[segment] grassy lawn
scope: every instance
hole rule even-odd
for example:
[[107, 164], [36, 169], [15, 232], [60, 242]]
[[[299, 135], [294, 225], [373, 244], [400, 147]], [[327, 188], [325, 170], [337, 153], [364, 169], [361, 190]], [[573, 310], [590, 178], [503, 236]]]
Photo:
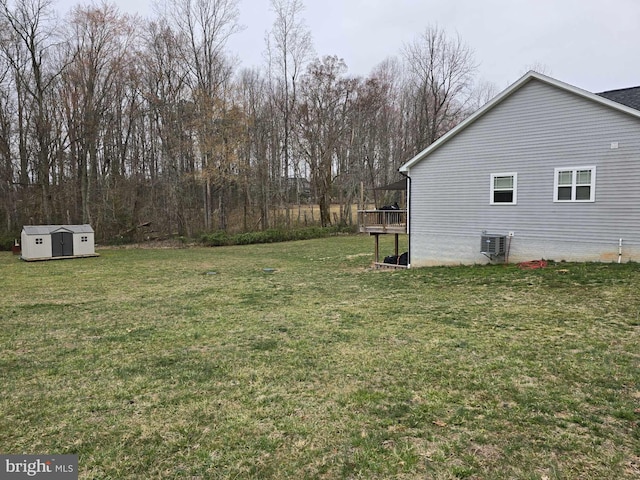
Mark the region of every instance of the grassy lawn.
[[640, 272], [639, 264], [561, 264], [526, 272], [514, 266], [488, 266], [382, 271], [371, 270], [373, 238], [352, 236], [278, 244], [220, 248], [99, 250], [100, 258], [24, 264], [8, 253], [0, 253], [0, 453], [78, 453], [81, 479], [287, 479], [388, 479], [637, 479], [640, 475]]

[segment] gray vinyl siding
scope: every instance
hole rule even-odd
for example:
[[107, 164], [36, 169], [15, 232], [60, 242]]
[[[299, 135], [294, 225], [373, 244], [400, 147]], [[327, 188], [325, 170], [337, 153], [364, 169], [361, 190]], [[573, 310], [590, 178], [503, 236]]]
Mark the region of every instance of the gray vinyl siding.
[[[479, 252], [481, 232], [506, 234], [513, 231], [511, 259], [517, 261], [544, 258], [559, 260], [606, 260], [617, 256], [619, 238], [623, 239], [625, 260], [639, 260], [640, 246], [640, 119], [537, 80], [532, 80], [410, 169], [412, 181], [410, 212], [411, 218], [411, 265], [446, 263], [473, 263], [487, 261]], [[554, 203], [554, 168], [596, 166], [595, 203]], [[490, 177], [497, 173], [518, 173], [517, 205], [490, 205]], [[611, 142], [618, 142], [618, 149], [611, 149]]]

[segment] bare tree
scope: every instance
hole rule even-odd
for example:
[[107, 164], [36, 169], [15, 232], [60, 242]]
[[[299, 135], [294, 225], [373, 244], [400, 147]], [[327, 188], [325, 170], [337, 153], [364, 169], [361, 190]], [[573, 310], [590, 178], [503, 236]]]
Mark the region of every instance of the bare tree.
[[[219, 142], [224, 141], [221, 135], [216, 134], [216, 123], [225, 116], [227, 105], [225, 95], [229, 94], [229, 84], [233, 71], [233, 64], [225, 54], [226, 41], [239, 30], [238, 19], [238, 0], [169, 0], [168, 9], [164, 12], [166, 22], [174, 27], [179, 35], [185, 39], [183, 54], [183, 59], [189, 71], [187, 82], [190, 87], [196, 113], [195, 117], [203, 185], [203, 205], [205, 229], [210, 229], [212, 225], [213, 203], [214, 193], [218, 192], [218, 201], [226, 185], [228, 169], [220, 160], [227, 161], [222, 156], [216, 153], [220, 147]], [[224, 216], [221, 212], [219, 227], [224, 227]]]
[[348, 121], [351, 96], [354, 92], [356, 83], [344, 77], [346, 66], [343, 60], [333, 56], [326, 56], [321, 60], [317, 60], [310, 65], [302, 83], [301, 94], [302, 99], [298, 108], [298, 121], [300, 150], [310, 167], [312, 183], [319, 205], [322, 226], [327, 226], [331, 224], [330, 211], [333, 182], [339, 171], [339, 154], [348, 130]]
[[[54, 13], [49, 0], [18, 0], [11, 6], [7, 0], [0, 0], [0, 20], [3, 24], [3, 38], [0, 44], [5, 59], [11, 66], [14, 75], [20, 111], [19, 116], [21, 168], [20, 183], [28, 184], [27, 163], [29, 159], [33, 160], [36, 175], [35, 183], [40, 189], [39, 216], [41, 220], [51, 224], [52, 218], [50, 184], [50, 165], [53, 160], [56, 141], [52, 134], [51, 125], [54, 120], [52, 114], [54, 84], [63, 67], [52, 62], [54, 56], [52, 52], [57, 46], [55, 39]], [[33, 156], [29, 152], [29, 143], [33, 150]]]
[[413, 114], [418, 135], [415, 139], [415, 152], [420, 151], [433, 142], [460, 121], [467, 110], [467, 105], [472, 95], [473, 75], [476, 68], [473, 52], [458, 36], [451, 38], [441, 29], [432, 26], [427, 28], [423, 34], [411, 43], [404, 46], [403, 53], [408, 74], [408, 85], [411, 102], [415, 107]]
[[401, 92], [403, 73], [401, 63], [395, 58], [388, 58], [373, 69], [372, 73], [359, 87], [354, 120], [354, 150], [359, 148], [359, 155], [362, 159], [362, 170], [361, 179], [373, 194], [375, 203], [379, 205], [378, 191], [373, 188], [396, 180], [398, 167], [408, 156], [403, 134], [405, 123], [401, 102]]
[[70, 104], [66, 107], [68, 131], [70, 136], [72, 161], [77, 167], [80, 218], [83, 223], [93, 223], [92, 207], [96, 207], [102, 176], [112, 168], [112, 157], [105, 156], [100, 144], [104, 142], [105, 122], [114, 117], [106, 114], [113, 111], [114, 103], [117, 99], [115, 85], [125, 79], [135, 40], [134, 22], [126, 15], [120, 13], [114, 5], [103, 4], [99, 6], [78, 6], [72, 10], [69, 24], [67, 54], [70, 63], [63, 76], [63, 99]]
[[470, 111], [471, 113], [484, 105], [495, 97], [499, 92], [497, 87], [494, 83], [486, 81], [480, 81], [476, 86], [474, 90], [470, 107]]
[[11, 232], [16, 225], [17, 217], [17, 197], [15, 171], [12, 159], [11, 147], [13, 132], [12, 126], [14, 117], [14, 107], [9, 91], [11, 87], [11, 78], [9, 64], [0, 57], [0, 202], [3, 206], [3, 213], [7, 232]]
[[158, 172], [164, 193], [161, 197], [158, 205], [165, 220], [167, 230], [182, 235], [190, 235], [201, 219], [192, 214], [200, 204], [198, 189], [194, 181], [195, 168], [194, 133], [194, 107], [186, 83], [188, 71], [182, 60], [183, 40], [166, 22], [161, 19], [149, 24], [145, 36], [145, 43], [143, 59], [144, 93], [150, 118], [151, 144], [159, 163]]
[[548, 65], [541, 62], [536, 61], [528, 65], [522, 70], [520, 74], [521, 76], [525, 74], [530, 71], [534, 71], [541, 74], [549, 76], [553, 74], [552, 69]]
[[350, 222], [351, 206], [359, 196], [361, 183], [373, 187], [396, 180], [398, 165], [449, 129], [494, 93], [490, 87], [472, 88], [473, 56], [459, 38], [452, 39], [434, 27], [404, 48], [404, 64], [389, 58], [365, 78], [351, 78], [343, 61], [333, 55], [311, 62], [312, 36], [302, 20], [303, 0], [270, 0], [275, 19], [266, 39], [266, 70], [244, 71], [234, 76], [235, 64], [225, 51], [228, 37], [238, 31], [238, 0], [166, 0], [161, 16], [143, 25], [139, 18], [126, 16], [107, 3], [75, 7], [64, 30], [57, 29], [49, 0], [0, 0], [0, 233], [24, 222], [91, 221], [103, 241], [119, 234], [133, 238], [136, 227], [153, 221], [154, 236], [174, 233], [189, 235], [212, 228], [246, 230], [292, 224], [291, 204], [305, 200], [320, 203], [322, 225], [333, 223], [330, 205], [341, 205], [339, 222]]
[[297, 170], [292, 164], [291, 156], [292, 113], [296, 104], [297, 94], [297, 84], [303, 68], [313, 52], [311, 33], [305, 25], [302, 16], [304, 6], [301, 0], [271, 0], [271, 5], [275, 15], [275, 20], [273, 26], [266, 39], [267, 48], [266, 53], [271, 89], [271, 96], [282, 119], [281, 162], [282, 168], [278, 175], [281, 188], [281, 199], [286, 209], [286, 223], [290, 223], [289, 194], [289, 176]]
[[[241, 71], [236, 86], [236, 93], [240, 107], [244, 114], [244, 136], [245, 140], [240, 157], [240, 181], [243, 196], [242, 207], [243, 228], [245, 231], [260, 226], [263, 230], [269, 226], [269, 206], [271, 201], [269, 187], [271, 182], [270, 175], [271, 169], [268, 160], [270, 125], [268, 106], [268, 97], [266, 81], [257, 69]], [[251, 211], [256, 207], [258, 214], [258, 221], [250, 225]]]

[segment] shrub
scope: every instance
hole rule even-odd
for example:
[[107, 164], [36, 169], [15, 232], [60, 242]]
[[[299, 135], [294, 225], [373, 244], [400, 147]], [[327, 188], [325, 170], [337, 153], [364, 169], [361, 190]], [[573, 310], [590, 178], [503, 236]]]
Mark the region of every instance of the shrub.
[[236, 234], [229, 234], [223, 231], [219, 231], [208, 234], [203, 234], [200, 239], [201, 243], [208, 246], [247, 245], [252, 244], [271, 243], [327, 237], [341, 233], [353, 233], [353, 228], [347, 227], [307, 227], [296, 229], [270, 229], [262, 231], [249, 232]]
[[219, 246], [230, 245], [229, 235], [223, 231], [220, 231], [209, 234], [203, 234], [201, 237], [201, 241], [204, 245], [211, 246]]
[[19, 233], [17, 234], [3, 234], [0, 238], [0, 251], [11, 251], [12, 247], [13, 246], [16, 239], [20, 240], [20, 235]]

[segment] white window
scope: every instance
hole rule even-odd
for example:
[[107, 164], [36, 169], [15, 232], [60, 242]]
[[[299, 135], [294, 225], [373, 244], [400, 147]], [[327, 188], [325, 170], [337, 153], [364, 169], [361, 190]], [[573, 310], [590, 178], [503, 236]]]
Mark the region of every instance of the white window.
[[88, 241], [88, 237], [86, 236], [81, 236], [81, 242], [86, 242]]
[[491, 174], [490, 195], [490, 204], [503, 205], [513, 205], [517, 204], [517, 173], [502, 173], [498, 174]]
[[555, 168], [554, 193], [554, 202], [595, 202], [595, 189], [596, 169], [595, 165], [590, 167], [560, 168]]
[[43, 243], [43, 239], [41, 238], [36, 238], [35, 240], [35, 244], [38, 245], [42, 245]]

